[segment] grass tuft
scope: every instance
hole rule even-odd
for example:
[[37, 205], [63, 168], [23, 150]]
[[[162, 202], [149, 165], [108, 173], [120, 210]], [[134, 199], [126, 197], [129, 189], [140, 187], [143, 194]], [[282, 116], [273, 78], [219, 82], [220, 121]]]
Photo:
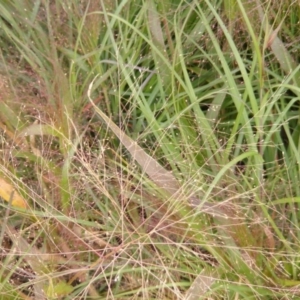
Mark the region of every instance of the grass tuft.
[[1, 227], [0, 234], [0, 299], [288, 299], [300, 297], [299, 258], [299, 144], [299, 51], [297, 41], [299, 34], [299, 4], [295, 1], [201, 1], [171, 0], [158, 2], [153, 0], [50, 1], [11, 1], [0, 2], [0, 198]]

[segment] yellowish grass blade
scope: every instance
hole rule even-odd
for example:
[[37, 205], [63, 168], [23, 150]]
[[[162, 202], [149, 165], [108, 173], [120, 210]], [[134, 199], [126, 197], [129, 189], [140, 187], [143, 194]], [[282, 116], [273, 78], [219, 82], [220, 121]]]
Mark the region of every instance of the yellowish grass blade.
[[[8, 183], [2, 178], [0, 176], [0, 197], [4, 200], [11, 203], [12, 206], [20, 208], [27, 208], [27, 203], [24, 198], [21, 197], [17, 192], [13, 185], [12, 185]], [[11, 198], [12, 196], [12, 200]]]

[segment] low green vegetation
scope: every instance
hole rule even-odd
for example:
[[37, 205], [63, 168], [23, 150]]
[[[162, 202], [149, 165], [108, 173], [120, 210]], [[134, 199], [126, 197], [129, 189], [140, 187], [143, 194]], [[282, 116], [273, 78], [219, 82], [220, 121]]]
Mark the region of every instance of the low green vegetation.
[[300, 117], [299, 25], [300, 7], [298, 1], [186, 0], [80, 0], [0, 0], [0, 209], [1, 217], [0, 244], [0, 299], [228, 299], [300, 299], [300, 215], [298, 207], [300, 200]]

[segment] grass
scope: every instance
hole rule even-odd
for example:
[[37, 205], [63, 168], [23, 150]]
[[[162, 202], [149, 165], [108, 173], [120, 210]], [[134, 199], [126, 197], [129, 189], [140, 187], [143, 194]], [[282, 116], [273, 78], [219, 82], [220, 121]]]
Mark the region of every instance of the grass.
[[258, 1], [197, 1], [171, 0], [157, 2], [153, 0], [49, 1], [2, 1], [0, 5], [1, 64], [0, 83], [0, 174], [1, 220], [0, 299], [300, 299], [299, 256], [299, 160], [299, 52], [297, 38], [299, 34], [299, 4], [294, 1], [266, 2]]

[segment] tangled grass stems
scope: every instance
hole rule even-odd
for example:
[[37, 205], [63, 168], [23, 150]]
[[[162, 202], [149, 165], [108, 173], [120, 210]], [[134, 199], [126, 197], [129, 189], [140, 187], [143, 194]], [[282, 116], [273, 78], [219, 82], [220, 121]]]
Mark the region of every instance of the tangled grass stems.
[[[261, 299], [289, 299], [299, 296], [299, 184], [299, 68], [296, 64], [300, 54], [294, 39], [299, 35], [299, 5], [291, 0], [276, 3], [229, 1], [163, 1], [157, 4], [154, 0], [94, 1], [16, 1], [0, 2], [1, 67], [0, 86], [0, 169], [1, 225], [0, 294], [2, 299]], [[8, 195], [18, 195], [18, 201]]]

